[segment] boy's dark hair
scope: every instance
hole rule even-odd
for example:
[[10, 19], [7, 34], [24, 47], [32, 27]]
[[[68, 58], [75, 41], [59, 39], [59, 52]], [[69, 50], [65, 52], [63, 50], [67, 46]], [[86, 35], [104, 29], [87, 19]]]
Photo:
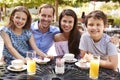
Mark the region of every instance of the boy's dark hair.
[[98, 19], [102, 19], [104, 23], [104, 25], [107, 25], [107, 18], [106, 14], [102, 11], [98, 10], [96, 10], [91, 12], [86, 16], [85, 20], [85, 24], [87, 28], [88, 19], [91, 18]]

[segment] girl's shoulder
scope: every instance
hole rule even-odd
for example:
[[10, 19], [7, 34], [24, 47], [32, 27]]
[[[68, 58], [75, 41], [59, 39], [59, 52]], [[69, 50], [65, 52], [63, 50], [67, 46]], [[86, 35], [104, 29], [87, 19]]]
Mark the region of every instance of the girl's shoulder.
[[31, 30], [25, 29], [23, 30], [23, 34], [27, 35], [31, 35], [32, 34]]
[[8, 33], [12, 33], [12, 30], [9, 28], [5, 26], [3, 26], [3, 28], [1, 30]]

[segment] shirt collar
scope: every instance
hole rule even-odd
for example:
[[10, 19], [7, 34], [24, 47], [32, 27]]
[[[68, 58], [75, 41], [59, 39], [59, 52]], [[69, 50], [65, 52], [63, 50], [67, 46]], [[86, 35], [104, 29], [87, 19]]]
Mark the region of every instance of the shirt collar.
[[34, 25], [34, 30], [38, 30], [39, 29], [38, 26], [39, 21], [36, 21]]

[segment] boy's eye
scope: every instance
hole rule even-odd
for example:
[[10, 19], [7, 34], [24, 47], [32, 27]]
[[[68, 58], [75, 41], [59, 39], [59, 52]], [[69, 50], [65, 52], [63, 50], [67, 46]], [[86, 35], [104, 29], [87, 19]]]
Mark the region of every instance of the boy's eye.
[[100, 26], [100, 24], [97, 24], [97, 26]]

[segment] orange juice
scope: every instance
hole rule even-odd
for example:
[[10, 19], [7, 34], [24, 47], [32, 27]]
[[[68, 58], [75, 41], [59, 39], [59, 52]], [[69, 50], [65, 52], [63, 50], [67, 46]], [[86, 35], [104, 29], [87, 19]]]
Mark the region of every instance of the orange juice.
[[92, 79], [97, 79], [98, 78], [99, 70], [99, 60], [91, 60], [90, 65], [90, 72], [89, 72], [91, 80]]
[[27, 60], [27, 71], [29, 75], [32, 75], [36, 73], [36, 64], [35, 60]]

